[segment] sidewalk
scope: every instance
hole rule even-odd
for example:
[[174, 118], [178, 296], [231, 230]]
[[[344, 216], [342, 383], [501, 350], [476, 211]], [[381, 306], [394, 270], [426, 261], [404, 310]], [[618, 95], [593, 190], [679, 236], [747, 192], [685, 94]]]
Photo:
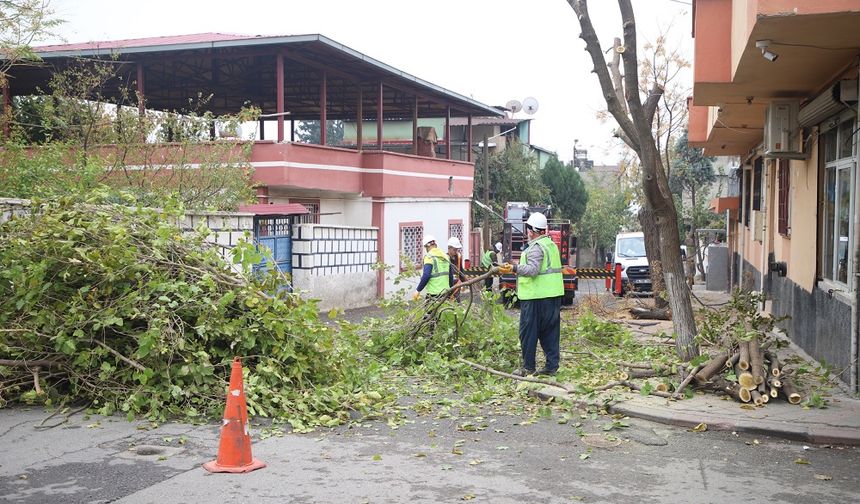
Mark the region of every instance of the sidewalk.
[[[826, 392], [827, 408], [805, 408], [801, 405], [792, 405], [782, 400], [774, 400], [762, 407], [751, 407], [714, 394], [696, 393], [692, 399], [672, 400], [633, 393], [626, 394], [624, 399], [610, 406], [609, 412], [670, 425], [692, 427], [704, 422], [709, 430], [740, 432], [756, 435], [765, 435], [818, 444], [835, 444], [860, 446], [860, 401], [838, 387], [829, 387]], [[704, 303], [717, 305], [729, 300], [729, 294], [694, 288], [694, 294]], [[791, 342], [788, 347], [779, 351], [780, 357], [794, 354], [813, 364], [817, 364], [810, 356]], [[642, 333], [671, 333], [671, 322], [659, 322], [651, 326], [637, 328]], [[541, 397], [559, 396], [546, 389], [535, 394]], [[694, 299], [694, 307], [698, 309], [699, 305]], [[776, 337], [786, 339], [784, 335], [777, 334]]]
[[696, 394], [692, 399], [671, 401], [653, 396], [644, 397], [638, 394], [609, 407], [610, 412], [670, 425], [690, 427], [703, 423], [711, 430], [742, 432], [755, 435], [766, 435], [817, 444], [832, 444], [860, 446], [860, 400], [842, 396], [828, 398], [829, 402], [826, 409], [805, 409], [799, 405], [792, 405], [782, 401], [772, 401], [763, 407], [750, 410], [741, 408], [741, 404], [712, 394]]

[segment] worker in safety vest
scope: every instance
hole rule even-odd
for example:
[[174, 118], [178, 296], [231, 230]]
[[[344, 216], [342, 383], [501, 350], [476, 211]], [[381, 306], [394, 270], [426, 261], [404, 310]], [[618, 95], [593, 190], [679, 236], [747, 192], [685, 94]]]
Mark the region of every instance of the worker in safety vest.
[[422, 276], [416, 289], [412, 296], [413, 300], [418, 300], [420, 296], [420, 292], [426, 288], [426, 292], [427, 296], [438, 296], [444, 293], [454, 284], [453, 275], [453, 269], [450, 264], [448, 256], [438, 248], [435, 239], [432, 235], [426, 235], [423, 240], [423, 244], [426, 252], [423, 261], [423, 265]]
[[[500, 268], [500, 272], [505, 273], [513, 271], [517, 274], [517, 294], [520, 304], [520, 325], [519, 332], [522, 355], [522, 366], [512, 374], [523, 376], [534, 374], [543, 375], [555, 375], [558, 369], [560, 360], [560, 312], [564, 289], [562, 269], [559, 250], [550, 237], [546, 234], [548, 225], [546, 217], [541, 213], [532, 213], [526, 223], [528, 246], [521, 254], [519, 264], [513, 265], [505, 262]], [[536, 373], [536, 348], [539, 341], [545, 355], [545, 366]]]
[[[489, 270], [492, 266], [498, 263], [496, 255], [500, 252], [502, 247], [500, 242], [495, 244], [495, 252], [492, 250], [485, 251], [481, 258], [481, 267]], [[485, 290], [492, 291], [493, 287], [493, 276], [490, 276], [485, 279]]]

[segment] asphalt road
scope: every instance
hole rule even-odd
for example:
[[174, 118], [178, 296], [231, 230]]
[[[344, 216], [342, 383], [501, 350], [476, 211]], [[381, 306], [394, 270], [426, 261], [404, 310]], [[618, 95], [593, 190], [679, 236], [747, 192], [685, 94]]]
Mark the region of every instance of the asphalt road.
[[270, 464], [267, 468], [245, 475], [208, 474], [199, 465], [213, 458], [217, 447], [217, 426], [163, 425], [153, 429], [146, 423], [129, 423], [120, 418], [74, 418], [67, 424], [41, 432], [33, 428], [46, 414], [39, 409], [0, 409], [0, 501], [26, 503], [148, 503], [201, 502], [388, 503], [483, 502], [720, 503], [735, 502], [814, 503], [857, 502], [860, 497], [860, 451], [853, 448], [813, 446], [775, 439], [706, 431], [700, 433], [634, 420], [605, 432], [613, 419], [572, 410], [567, 421], [558, 415], [533, 421], [531, 415], [513, 415], [474, 410], [457, 418], [437, 418], [442, 410], [438, 405], [425, 416], [412, 415], [407, 424], [394, 429], [379, 421], [308, 434], [257, 439], [262, 427], [255, 427], [254, 455]]

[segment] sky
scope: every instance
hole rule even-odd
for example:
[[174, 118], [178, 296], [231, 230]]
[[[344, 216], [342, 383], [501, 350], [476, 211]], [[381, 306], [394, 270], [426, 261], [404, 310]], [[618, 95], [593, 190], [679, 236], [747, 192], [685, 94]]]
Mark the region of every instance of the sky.
[[[574, 12], [565, 0], [435, 0], [429, 3], [412, 0], [256, 0], [242, 2], [219, 0], [149, 0], [145, 2], [122, 0], [50, 0], [50, 6], [64, 23], [55, 31], [57, 35], [39, 44], [67, 43], [212, 32], [258, 35], [291, 35], [319, 33], [378, 60], [453, 91], [490, 105], [503, 105], [513, 99], [535, 98], [540, 106], [533, 116], [531, 142], [556, 153], [562, 161], [571, 159], [576, 138], [578, 150], [585, 148], [597, 164], [617, 164], [619, 149], [611, 137], [615, 122], [601, 122], [596, 115], [605, 107], [591, 61], [579, 36], [580, 30]], [[692, 49], [690, 0], [633, 0], [640, 46], [663, 32], [691, 60]], [[588, 7], [602, 45], [608, 48], [621, 32], [617, 1], [591, 0]], [[521, 111], [516, 117], [529, 118]]]

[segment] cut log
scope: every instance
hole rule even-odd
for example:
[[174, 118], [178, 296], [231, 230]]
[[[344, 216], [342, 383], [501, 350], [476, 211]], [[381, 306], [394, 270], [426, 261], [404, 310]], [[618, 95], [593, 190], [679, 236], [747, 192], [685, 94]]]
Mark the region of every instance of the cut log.
[[662, 369], [656, 370], [652, 369], [648, 370], [644, 369], [632, 369], [626, 372], [629, 377], [625, 379], [648, 378], [661, 376], [665, 376], [671, 371], [668, 369]]
[[747, 390], [752, 390], [756, 388], [755, 379], [751, 373], [740, 368], [740, 361], [735, 367], [735, 372], [737, 379], [738, 384], [743, 388]]
[[782, 380], [779, 379], [771, 376], [767, 379], [767, 383], [770, 387], [775, 388], [781, 388], [782, 386]]
[[617, 364], [620, 367], [632, 368], [647, 369], [653, 369], [654, 365], [650, 363], [638, 363], [622, 361], [618, 361]]
[[765, 382], [758, 384], [757, 389], [760, 394], [764, 395], [768, 394], [768, 386]]
[[761, 400], [763, 404], [767, 404], [770, 400], [770, 395], [767, 393], [763, 394], [761, 394]]
[[779, 389], [775, 387], [772, 387], [771, 386], [769, 395], [773, 398], [777, 398], [779, 394]]
[[759, 406], [763, 404], [763, 402], [761, 394], [756, 390], [751, 390], [750, 393], [752, 401], [755, 405]]
[[654, 388], [654, 390], [661, 392], [668, 392], [668, 387], [666, 383], [658, 383]]
[[739, 386], [737, 383], [731, 382], [721, 377], [716, 377], [712, 379], [712, 384], [714, 385], [714, 389], [722, 392], [732, 397], [737, 401], [746, 403], [751, 401], [751, 397], [749, 391]]
[[725, 364], [725, 368], [728, 369], [733, 369], [735, 365], [738, 361], [740, 356], [739, 352], [735, 352], [732, 356], [728, 358]]
[[635, 307], [630, 309], [630, 313], [637, 319], [667, 320], [671, 320], [668, 309], [646, 308]]
[[756, 336], [751, 339], [748, 343], [751, 372], [753, 374], [756, 384], [763, 384], [765, 379], [762, 353], [759, 347], [758, 337]]
[[780, 389], [782, 393], [791, 404], [799, 404], [802, 398], [800, 394], [790, 379], [786, 378], [782, 380], [782, 388]]
[[708, 382], [715, 373], [723, 368], [728, 357], [728, 353], [724, 352], [715, 356], [702, 367], [695, 375], [696, 382], [701, 385]]
[[739, 356], [738, 365], [741, 370], [745, 371], [749, 369], [750, 363], [750, 358], [749, 343], [745, 341], [741, 341], [739, 344]]
[[673, 397], [678, 398], [680, 397], [684, 390], [694, 378], [697, 373], [701, 368], [703, 366], [697, 366], [684, 378], [678, 387], [674, 392]]
[[623, 371], [622, 371], [618, 373], [618, 380], [623, 381], [625, 381], [629, 379], [629, 375], [627, 372]]
[[774, 377], [780, 377], [781, 373], [780, 363], [775, 353], [773, 352], [766, 352], [765, 356], [769, 362], [768, 369], [769, 374]]

